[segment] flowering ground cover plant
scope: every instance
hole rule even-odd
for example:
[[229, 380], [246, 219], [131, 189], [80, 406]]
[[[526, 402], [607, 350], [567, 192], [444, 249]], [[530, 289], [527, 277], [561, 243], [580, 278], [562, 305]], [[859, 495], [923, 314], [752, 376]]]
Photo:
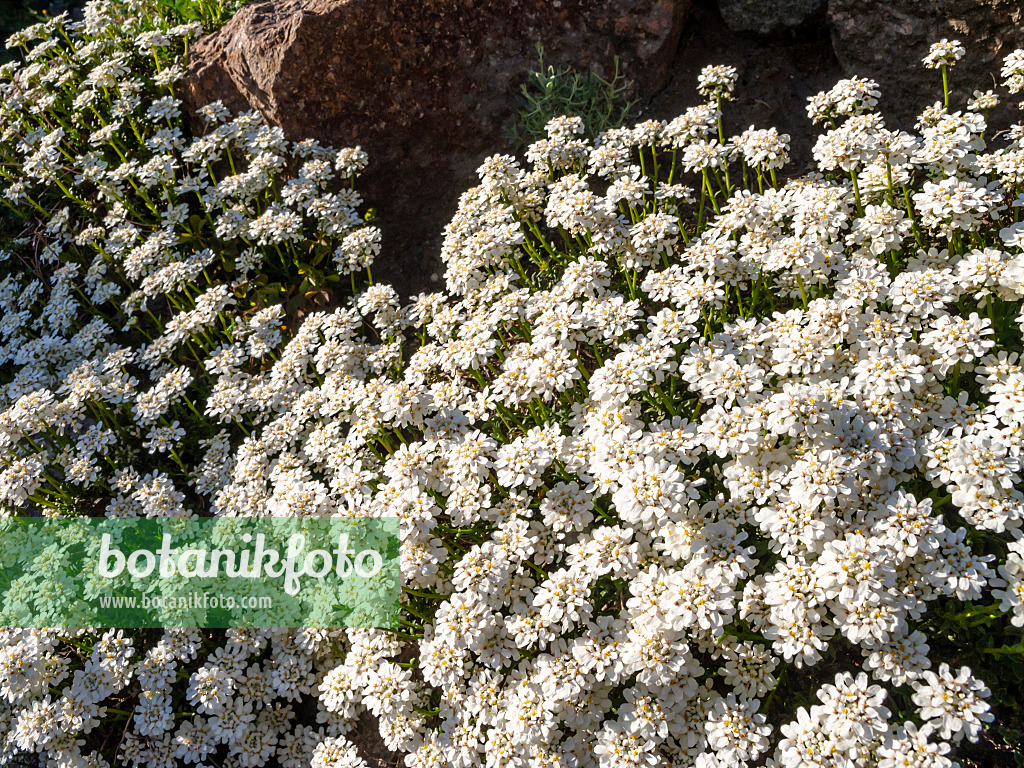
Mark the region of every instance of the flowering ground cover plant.
[[[3, 198], [17, 220], [0, 289], [0, 500], [7, 514], [400, 516], [402, 531], [402, 630], [3, 631], [0, 655], [3, 760], [36, 753], [45, 765], [361, 766], [366, 713], [407, 766], [948, 766], [982, 737], [1019, 745], [1013, 703], [1022, 675], [1024, 589], [1020, 461], [1024, 408], [1024, 363], [1020, 362], [1024, 288], [1024, 127], [1013, 126], [993, 143], [985, 115], [998, 96], [979, 92], [964, 110], [949, 104], [948, 71], [965, 52], [955, 41], [938, 43], [924, 63], [941, 71], [946, 99], [922, 113], [915, 134], [885, 128], [872, 81], [852, 78], [811, 99], [808, 114], [824, 128], [813, 150], [820, 172], [783, 181], [789, 137], [753, 128], [727, 140], [720, 116], [737, 78], [730, 67], [708, 67], [698, 83], [706, 103], [669, 122], [650, 121], [584, 142], [579, 118], [555, 118], [524, 159], [489, 157], [445, 232], [446, 289], [403, 306], [393, 289], [362, 277], [379, 248], [379, 232], [363, 224], [351, 181], [367, 162], [362, 152], [289, 142], [257, 118], [208, 107], [209, 132], [188, 138], [172, 91], [193, 27], [153, 15], [138, 0], [93, 1], [80, 28], [56, 20], [13, 37], [27, 60], [4, 70], [0, 147]], [[1024, 91], [1024, 52], [1012, 54], [1002, 71], [1009, 92]]]

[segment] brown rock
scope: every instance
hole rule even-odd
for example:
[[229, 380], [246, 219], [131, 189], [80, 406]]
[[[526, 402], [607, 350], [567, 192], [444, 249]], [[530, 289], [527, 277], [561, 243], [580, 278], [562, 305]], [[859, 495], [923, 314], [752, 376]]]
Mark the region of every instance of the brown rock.
[[440, 279], [429, 285], [423, 278], [441, 271], [437, 257], [443, 226], [455, 211], [459, 194], [476, 182], [475, 169], [486, 155], [507, 150], [501, 138], [502, 127], [515, 110], [518, 87], [536, 56], [536, 42], [545, 45], [545, 61], [611, 75], [614, 55], [621, 56], [623, 73], [636, 82], [639, 94], [650, 93], [664, 82], [690, 0], [319, 0], [261, 0], [242, 9], [223, 29], [199, 41], [193, 48], [181, 95], [191, 111], [218, 98], [235, 111], [256, 108], [291, 139], [313, 137], [337, 147], [360, 145], [370, 154], [371, 165], [358, 188], [378, 211], [388, 263], [382, 276], [404, 292], [438, 288]]
[[[1019, 0], [830, 0], [828, 14], [836, 54], [846, 74], [873, 78], [879, 82], [882, 92], [879, 109], [887, 115], [894, 114], [906, 129], [922, 109], [942, 99], [941, 74], [936, 70], [926, 69], [921, 62], [932, 43], [944, 38], [960, 40], [967, 50], [966, 55], [950, 70], [951, 106], [954, 110], [964, 108], [973, 91], [994, 89], [1005, 98], [1005, 89], [995, 88], [1004, 57], [1016, 48], [1024, 46], [1024, 4]], [[1017, 113], [1006, 104], [989, 115], [990, 122], [1004, 129]]]

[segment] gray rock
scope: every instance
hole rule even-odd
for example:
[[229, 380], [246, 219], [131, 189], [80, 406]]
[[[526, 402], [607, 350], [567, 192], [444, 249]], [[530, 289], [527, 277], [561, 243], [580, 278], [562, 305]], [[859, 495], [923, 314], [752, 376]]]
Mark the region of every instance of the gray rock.
[[719, 9], [726, 24], [734, 32], [750, 32], [764, 35], [800, 28], [824, 10], [825, 0], [719, 0]]

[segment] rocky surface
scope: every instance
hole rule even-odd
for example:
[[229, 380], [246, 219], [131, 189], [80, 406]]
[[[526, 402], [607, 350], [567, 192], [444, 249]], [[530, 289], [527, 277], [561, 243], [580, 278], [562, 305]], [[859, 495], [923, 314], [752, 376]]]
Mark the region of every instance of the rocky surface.
[[764, 35], [780, 32], [786, 30], [797, 30], [820, 19], [824, 15], [826, 0], [720, 0], [719, 7], [723, 20], [730, 30], [737, 32], [751, 32]]
[[734, 100], [723, 104], [723, 120], [727, 134], [738, 133], [752, 125], [758, 128], [774, 127], [792, 137], [791, 162], [786, 171], [797, 175], [813, 168], [811, 150], [818, 131], [806, 117], [807, 98], [817, 92], [831, 88], [843, 73], [833, 53], [827, 28], [812, 25], [796, 31], [762, 37], [736, 34], [727, 25], [715, 3], [710, 0], [699, 0], [692, 6], [666, 86], [645, 104], [640, 119], [652, 118], [670, 120], [703, 100], [696, 90], [699, 71], [707, 64], [723, 64], [737, 67], [738, 79]]
[[405, 293], [421, 286], [424, 274], [438, 272], [436, 258], [444, 223], [455, 212], [459, 193], [476, 183], [475, 171], [483, 157], [502, 149], [501, 130], [514, 111], [516, 95], [529, 67], [536, 62], [536, 42], [544, 43], [546, 62], [611, 74], [615, 55], [621, 57], [623, 74], [636, 82], [638, 93], [647, 95], [664, 83], [690, 0], [283, 0], [261, 0], [241, 10], [222, 30], [201, 40], [193, 50], [181, 95], [191, 110], [218, 99], [234, 110], [256, 108], [291, 139], [309, 136], [337, 146], [361, 145], [371, 156], [371, 166], [358, 188], [379, 209], [390, 267], [382, 275]]
[[[255, 107], [293, 139], [310, 136], [335, 146], [360, 145], [370, 153], [371, 167], [359, 185], [384, 233], [384, 252], [374, 272], [407, 295], [442, 287], [439, 253], [444, 226], [456, 209], [459, 193], [476, 183], [475, 169], [486, 155], [513, 150], [501, 137], [528, 69], [536, 64], [535, 43], [544, 43], [546, 63], [588, 68], [610, 76], [614, 55], [621, 56], [623, 72], [637, 83], [633, 96], [641, 98], [641, 118], [670, 119], [699, 101], [695, 78], [705, 64], [731, 64], [739, 69], [738, 100], [724, 105], [727, 131], [773, 126], [792, 136], [792, 174], [810, 170], [814, 130], [805, 113], [807, 97], [852, 74], [877, 79], [883, 92], [880, 107], [891, 127], [912, 128], [917, 113], [941, 97], [941, 76], [920, 63], [930, 44], [943, 37], [961, 39], [969, 53], [951, 72], [955, 108], [962, 108], [974, 89], [994, 87], [1003, 56], [1024, 44], [1024, 2], [1016, 0], [572, 0], [260, 0], [243, 9], [225, 28], [196, 44], [182, 94], [190, 109], [220, 98], [235, 111]], [[989, 117], [1003, 127], [1020, 118], [1007, 104]]]
[[[924, 68], [921, 61], [932, 43], [944, 38], [959, 39], [967, 49], [967, 55], [949, 72], [954, 103], [961, 109], [974, 90], [995, 89], [1004, 57], [1016, 48], [1024, 46], [1024, 3], [1019, 0], [829, 0], [828, 21], [837, 58], [845, 72], [878, 80], [882, 91], [879, 109], [909, 128], [920, 111], [942, 97], [941, 75], [937, 71]], [[1006, 126], [1018, 114], [1007, 105], [990, 113], [990, 121]]]

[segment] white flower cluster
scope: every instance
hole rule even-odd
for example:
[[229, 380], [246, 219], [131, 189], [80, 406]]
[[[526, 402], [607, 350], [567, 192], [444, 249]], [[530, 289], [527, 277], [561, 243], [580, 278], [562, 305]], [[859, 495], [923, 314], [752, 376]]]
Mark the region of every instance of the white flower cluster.
[[[1024, 129], [1015, 126], [1002, 148], [988, 149], [983, 105], [959, 113], [933, 106], [921, 118], [919, 135], [885, 129], [873, 82], [853, 79], [811, 99], [809, 113], [829, 126], [814, 148], [820, 172], [780, 183], [789, 137], [754, 127], [727, 141], [718, 110], [738, 78], [728, 66], [704, 70], [699, 86], [710, 101], [675, 120], [610, 130], [591, 147], [573, 117], [556, 118], [526, 158], [489, 157], [444, 233], [447, 290], [404, 306], [390, 286], [373, 285], [329, 312], [281, 306], [270, 276], [309, 281], [331, 257], [341, 272], [364, 267], [380, 248], [379, 232], [360, 226], [354, 190], [327, 191], [327, 181], [359, 172], [366, 155], [300, 142], [288, 153], [281, 133], [215, 105], [204, 112], [216, 128], [190, 143], [175, 132], [175, 105], [132, 84], [132, 50], [166, 52], [178, 32], [142, 33], [124, 49], [111, 25], [137, 7], [133, 1], [92, 2], [80, 42], [36, 54], [50, 66], [8, 70], [2, 146], [25, 169], [4, 188], [11, 206], [39, 206], [74, 161], [73, 191], [97, 195], [105, 214], [87, 218], [84, 206], [49, 212], [40, 263], [60, 266], [40, 277], [12, 270], [0, 283], [4, 391], [0, 397], [0, 502], [9, 513], [83, 511], [114, 515], [393, 515], [401, 519], [404, 630], [228, 631], [219, 642], [195, 631], [166, 631], [156, 640], [80, 632], [9, 632], [0, 637], [0, 716], [5, 760], [26, 751], [63, 766], [127, 765], [364, 766], [355, 732], [369, 715], [409, 768], [700, 766], [951, 766], [950, 750], [993, 720], [987, 687], [968, 666], [932, 658], [934, 611], [994, 597], [1012, 627], [1024, 624], [1024, 496], [1020, 472], [1024, 408], [1024, 312]], [[89, 125], [88, 153], [60, 160], [72, 141], [61, 129], [25, 129], [56, 83], [85, 77], [82, 110], [115, 92], [117, 120], [151, 125], [136, 159], [113, 164], [132, 132]], [[125, 733], [118, 748], [91, 737], [101, 725]], [[787, 686], [799, 684], [816, 705], [794, 707]], [[60, 30], [55, 22], [15, 39], [16, 46]], [[950, 43], [931, 58], [941, 65], [960, 57]], [[1006, 60], [1012, 90], [1024, 54]], [[145, 220], [146, 200], [161, 212]]]

